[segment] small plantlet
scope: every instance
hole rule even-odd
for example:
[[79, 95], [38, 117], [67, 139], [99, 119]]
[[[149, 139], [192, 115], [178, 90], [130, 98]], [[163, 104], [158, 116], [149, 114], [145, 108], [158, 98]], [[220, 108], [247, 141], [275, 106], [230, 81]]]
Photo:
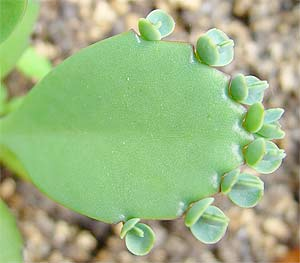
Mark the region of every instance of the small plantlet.
[[211, 66], [224, 66], [232, 61], [234, 54], [234, 43], [226, 34], [217, 29], [212, 29], [200, 37], [195, 49], [188, 43], [160, 41], [174, 30], [174, 20], [162, 10], [154, 10], [144, 19], [139, 19], [140, 36], [132, 30], [99, 42], [79, 52], [66, 60], [46, 75], [26, 97], [21, 106], [1, 120], [0, 144], [5, 150], [1, 157], [4, 162], [9, 163], [14, 160], [35, 185], [54, 200], [84, 215], [109, 223], [124, 222], [120, 235], [132, 253], [138, 255], [145, 255], [152, 249], [155, 239], [154, 231], [139, 220], [165, 220], [185, 216], [185, 224], [196, 238], [206, 244], [214, 243], [221, 239], [230, 221], [220, 209], [212, 205], [214, 201], [213, 195], [221, 192], [237, 205], [243, 207], [254, 207], [263, 196], [264, 184], [258, 176], [239, 171], [243, 163], [261, 173], [271, 173], [279, 167], [286, 153], [269, 140], [283, 138], [284, 134], [278, 122], [283, 112], [282, 108], [265, 110], [262, 104], [264, 90], [268, 87], [268, 83], [253, 76], [236, 75], [233, 79]]

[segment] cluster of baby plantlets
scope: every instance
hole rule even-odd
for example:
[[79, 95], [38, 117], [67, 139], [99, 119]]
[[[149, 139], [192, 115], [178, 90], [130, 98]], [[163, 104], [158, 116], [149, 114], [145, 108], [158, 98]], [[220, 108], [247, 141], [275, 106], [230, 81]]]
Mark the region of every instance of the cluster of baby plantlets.
[[[246, 114], [243, 120], [243, 126], [246, 131], [253, 134], [256, 139], [243, 148], [243, 152], [246, 164], [257, 171], [266, 174], [274, 172], [280, 165], [285, 155], [284, 151], [280, 149], [270, 140], [283, 138], [285, 134], [280, 127], [279, 120], [285, 110], [278, 108], [265, 110], [262, 103], [264, 92], [268, 87], [268, 83], [253, 76], [246, 76], [239, 74], [231, 80], [229, 87], [228, 94], [235, 102], [249, 106]], [[215, 198], [209, 197], [191, 204], [193, 205], [187, 212], [185, 218], [185, 225], [191, 229], [191, 231], [196, 238], [204, 243], [209, 244], [219, 241], [225, 233], [229, 220], [220, 209], [211, 205]], [[241, 173], [239, 168], [225, 174], [222, 179], [221, 184], [221, 193], [227, 195], [232, 202], [241, 207], [247, 208], [255, 206], [262, 197], [264, 189], [264, 185], [262, 181], [258, 176], [246, 173]], [[214, 28], [199, 37], [196, 46], [196, 56], [201, 62], [211, 66], [224, 66], [228, 64], [233, 60], [234, 52], [234, 42], [222, 31]], [[173, 19], [162, 10], [155, 10], [148, 15], [146, 19], [140, 19], [139, 24], [139, 28], [142, 38], [149, 41], [155, 41], [169, 35], [173, 30], [175, 25]], [[135, 239], [125, 243], [130, 251], [138, 255], [143, 255], [147, 253], [145, 247], [151, 247], [154, 241], [153, 235], [151, 231], [151, 238], [142, 239], [143, 236], [139, 231], [134, 231], [130, 236], [140, 237], [142, 240]], [[127, 223], [133, 226], [132, 221], [137, 222], [135, 218], [125, 222], [123, 229], [128, 229]], [[127, 232], [122, 230], [121, 235], [122, 239]], [[143, 245], [144, 249], [136, 248]]]
[[282, 109], [265, 110], [262, 104], [264, 91], [269, 85], [253, 76], [236, 75], [231, 81], [228, 76], [212, 67], [225, 66], [232, 61], [234, 54], [234, 43], [226, 34], [216, 28], [210, 30], [198, 39], [195, 50], [187, 43], [159, 41], [174, 30], [174, 20], [162, 10], [154, 10], [144, 19], [140, 19], [138, 24], [140, 35], [130, 31], [99, 42], [75, 54], [50, 72], [26, 97], [20, 108], [1, 120], [1, 131], [0, 144], [15, 156], [34, 184], [50, 197], [63, 205], [87, 216], [109, 223], [124, 222], [120, 236], [134, 255], [145, 255], [152, 249], [155, 239], [154, 232], [147, 225], [140, 223], [140, 219], [157, 220], [174, 219], [185, 215], [185, 224], [197, 239], [208, 244], [217, 242], [225, 234], [229, 220], [220, 209], [212, 205], [214, 200], [212, 196], [220, 192], [228, 196], [231, 201], [241, 207], [254, 207], [263, 195], [264, 184], [258, 176], [242, 172], [239, 167], [245, 164], [261, 173], [271, 173], [279, 167], [286, 154], [270, 140], [283, 138], [284, 134], [278, 121], [283, 113]]

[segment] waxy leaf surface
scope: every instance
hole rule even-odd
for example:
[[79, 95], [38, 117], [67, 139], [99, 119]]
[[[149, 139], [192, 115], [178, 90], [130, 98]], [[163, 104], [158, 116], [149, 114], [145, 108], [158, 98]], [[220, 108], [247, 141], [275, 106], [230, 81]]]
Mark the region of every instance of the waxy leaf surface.
[[19, 109], [6, 118], [2, 120], [0, 142], [18, 157], [33, 181], [40, 189], [56, 201], [85, 215], [107, 222], [117, 222], [136, 217], [144, 219], [171, 219], [180, 216], [190, 203], [214, 194], [219, 191], [221, 176], [243, 163], [242, 148], [254, 138], [243, 129], [241, 122], [246, 110], [228, 97], [229, 78], [224, 74], [201, 63], [195, 58], [192, 46], [184, 43], [142, 40], [133, 30], [97, 43], [79, 52], [65, 61], [49, 73], [30, 93]]

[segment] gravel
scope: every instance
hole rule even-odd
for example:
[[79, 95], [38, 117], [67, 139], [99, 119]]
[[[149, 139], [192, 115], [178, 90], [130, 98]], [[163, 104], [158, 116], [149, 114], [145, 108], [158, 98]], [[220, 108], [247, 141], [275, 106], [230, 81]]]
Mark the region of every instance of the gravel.
[[[47, 57], [56, 65], [69, 56], [84, 47], [110, 36], [132, 28], [137, 29], [137, 19], [146, 15], [154, 8], [161, 8], [169, 12], [176, 19], [176, 29], [168, 39], [196, 43], [198, 37], [208, 29], [214, 27], [220, 28], [235, 40], [235, 62], [221, 69], [232, 75], [237, 73], [252, 74], [269, 81], [271, 87], [267, 92], [265, 100], [266, 107], [283, 107], [286, 111], [282, 121], [286, 134], [285, 138], [277, 143], [286, 150], [287, 156], [281, 168], [273, 174], [262, 176], [265, 183], [265, 194], [261, 203], [255, 209], [243, 209], [236, 207], [225, 198], [217, 198], [217, 204], [230, 218], [230, 225], [226, 235], [220, 242], [214, 245], [204, 245], [197, 241], [184, 226], [182, 219], [172, 221], [148, 222], [156, 233], [157, 240], [153, 251], [146, 257], [135, 257], [126, 250], [124, 243], [117, 236], [120, 230], [120, 225], [110, 226], [77, 214], [62, 207], [41, 194], [30, 184], [11, 176], [10, 172], [1, 166], [0, 195], [8, 204], [16, 216], [25, 242], [24, 256], [26, 262], [138, 262], [231, 262], [299, 262], [299, 158], [300, 136], [299, 118], [300, 48], [299, 42], [300, 6], [299, 1], [285, 0], [168, 0], [144, 1], [124, 0], [98, 1], [88, 0], [43, 0], [41, 4], [40, 16], [34, 31], [32, 43], [41, 54]], [[26, 93], [34, 83], [15, 71], [5, 80], [11, 95], [20, 95]]]

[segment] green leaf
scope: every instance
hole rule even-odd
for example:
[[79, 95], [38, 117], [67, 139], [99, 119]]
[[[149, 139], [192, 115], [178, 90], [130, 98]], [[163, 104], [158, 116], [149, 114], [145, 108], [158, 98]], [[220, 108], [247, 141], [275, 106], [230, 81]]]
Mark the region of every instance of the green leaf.
[[10, 113], [18, 109], [22, 104], [25, 98], [25, 96], [17, 96], [19, 97], [15, 97], [8, 101], [8, 102], [6, 106], [6, 114]]
[[222, 238], [226, 231], [228, 224], [229, 220], [220, 209], [214, 206], [209, 206], [204, 213], [200, 218], [195, 224], [190, 227], [191, 231], [196, 238], [200, 241], [206, 244], [212, 244], [217, 242]]
[[254, 103], [254, 104], [250, 106], [247, 113], [243, 124], [246, 130], [253, 133], [259, 131], [263, 124], [264, 116], [264, 109], [263, 105], [259, 102], [258, 103]]
[[215, 243], [221, 239], [225, 232], [228, 225], [229, 220], [224, 214], [221, 210], [214, 206], [211, 206], [211, 204], [214, 200], [214, 198], [205, 198], [195, 203], [189, 210], [185, 218], [185, 225], [189, 227], [194, 236], [199, 240], [204, 243], [209, 244]]
[[153, 10], [151, 13], [150, 12], [146, 18], [148, 20], [154, 25], [155, 25], [160, 33], [162, 38], [163, 38], [169, 35], [173, 32], [175, 27], [175, 23], [172, 17], [164, 11], [159, 9], [155, 9], [157, 10]]
[[38, 54], [36, 50], [32, 47], [29, 47], [24, 53], [20, 59], [17, 64], [17, 68], [24, 74], [27, 76], [36, 80], [40, 80], [51, 71], [52, 67], [50, 61], [46, 58]]
[[23, 96], [15, 97], [9, 100], [8, 99], [8, 94], [7, 89], [3, 83], [0, 83], [0, 117], [1, 117], [17, 109], [22, 103], [25, 97]]
[[243, 104], [250, 105], [264, 101], [263, 100], [264, 90], [268, 88], [268, 84], [267, 81], [262, 81], [260, 80], [256, 77], [249, 75], [251, 76], [245, 76], [241, 74], [239, 74], [233, 78], [230, 89], [230, 94], [233, 99], [238, 102]]
[[129, 230], [130, 231], [133, 227], [134, 229], [134, 226], [141, 220], [138, 218], [133, 218], [129, 220], [123, 225], [120, 235], [121, 239], [123, 239]]
[[196, 46], [197, 53], [199, 57], [202, 62], [208, 65], [215, 66], [224, 66], [228, 64], [233, 60], [234, 52], [233, 48], [234, 44], [233, 40], [229, 39], [227, 35], [219, 29], [213, 28], [208, 31], [202, 36], [198, 40]]
[[284, 151], [278, 148], [273, 142], [267, 141], [266, 142], [266, 152], [262, 159], [254, 165], [253, 166], [254, 169], [259, 172], [264, 174], [268, 174], [273, 172], [279, 168], [281, 164], [283, 159], [286, 155]]
[[281, 139], [285, 136], [285, 132], [281, 130], [280, 126], [276, 124], [264, 124], [261, 129], [257, 132], [258, 135], [270, 140], [275, 139]]
[[208, 206], [212, 204], [214, 200], [214, 198], [210, 197], [211, 198], [206, 198], [199, 201], [194, 204], [193, 205], [189, 210], [185, 218], [185, 224], [187, 227], [191, 227], [192, 225], [196, 223], [196, 222], [202, 215], [208, 207]]
[[285, 132], [281, 130], [281, 126], [280, 126], [279, 122], [278, 122], [284, 112], [284, 110], [279, 108], [275, 108], [273, 109], [269, 109], [265, 111], [264, 123], [260, 130], [256, 131], [256, 135], [263, 137], [270, 140], [275, 139], [281, 139], [285, 136]]
[[153, 41], [162, 39], [161, 38], [161, 35], [158, 29], [149, 21], [146, 19], [142, 18], [140, 19], [139, 20], [138, 27], [141, 35], [145, 40], [149, 40]]
[[0, 3], [0, 26], [1, 24], [0, 31], [0, 44], [12, 33], [18, 23], [21, 19], [24, 13], [27, 4], [27, 0], [1, 0]]
[[240, 170], [238, 169], [236, 169], [226, 174], [222, 180], [221, 187], [221, 191], [224, 195], [225, 194], [229, 193], [234, 185], [237, 181], [240, 174]]
[[[22, 18], [13, 31], [6, 40], [0, 43], [0, 62], [1, 72], [0, 79], [3, 79], [13, 68], [20, 57], [27, 47], [29, 42], [29, 36], [32, 30], [35, 21], [37, 17], [39, 6], [39, 1], [33, 0], [29, 0], [24, 14]], [[12, 2], [17, 2], [15, 1], [9, 1]]]
[[248, 97], [248, 89], [246, 81], [245, 76], [241, 74], [239, 74], [233, 78], [230, 87], [230, 94], [233, 99], [238, 102], [242, 102], [244, 100]]
[[218, 48], [210, 37], [206, 35], [202, 35], [198, 40], [196, 46], [198, 55], [202, 62], [208, 65], [214, 65], [218, 63], [220, 55], [219, 56]]
[[154, 219], [172, 219], [182, 215], [190, 204], [219, 192], [221, 178], [226, 172], [234, 169], [243, 163], [242, 148], [250, 143], [254, 136], [244, 130], [241, 125], [245, 110], [243, 106], [237, 104], [224, 94], [229, 85], [229, 77], [219, 71], [199, 62], [195, 56], [191, 45], [186, 43], [158, 41], [146, 41], [131, 31], [102, 41], [80, 51], [55, 68], [29, 92], [19, 109], [0, 120], [1, 132], [0, 143], [12, 152], [23, 166], [36, 186], [53, 199], [67, 207], [93, 218], [109, 223], [124, 222], [131, 218]]
[[261, 199], [263, 195], [264, 189], [264, 183], [257, 176], [249, 174], [243, 173], [238, 176], [238, 179], [234, 185], [233, 185], [228, 194], [229, 199], [234, 203], [239, 206], [245, 208], [254, 207]]
[[273, 123], [279, 120], [282, 116], [284, 112], [284, 109], [279, 108], [275, 108], [273, 109], [269, 109], [265, 111], [265, 114], [264, 123], [267, 124]]
[[264, 92], [268, 87], [268, 85], [267, 81], [262, 81], [257, 78], [258, 77], [252, 76], [251, 75], [245, 77], [248, 89], [248, 94], [247, 98], [240, 102], [247, 105], [251, 105], [255, 103], [262, 102], [263, 100]]
[[13, 262], [14, 263], [22, 263], [22, 239], [16, 224], [15, 219], [6, 206], [4, 202], [0, 198], [0, 249], [1, 253], [0, 254], [0, 262], [3, 263]]
[[175, 23], [172, 17], [165, 12], [165, 11], [158, 9], [157, 9], [153, 11], [145, 18], [147, 19], [140, 19], [138, 25], [141, 36], [146, 40], [160, 40], [160, 39], [169, 35], [172, 33], [175, 27]]
[[[155, 241], [155, 235], [151, 228], [150, 227], [146, 225], [141, 223], [137, 223], [135, 227], [129, 231], [127, 233], [125, 239], [126, 245], [129, 251], [136, 255], [142, 256], [148, 254], [152, 248]], [[141, 229], [139, 230], [143, 231], [143, 236], [141, 236], [138, 232], [137, 233], [135, 229], [136, 228]]]
[[[29, 178], [24, 168], [13, 153], [6, 147], [3, 145], [1, 145], [0, 150], [0, 162], [7, 166], [10, 170], [23, 178], [23, 179], [28, 180]], [[9, 101], [8, 100], [8, 94], [7, 89], [4, 84], [0, 82], [0, 117], [2, 117], [18, 108], [18, 106], [20, 106], [22, 102], [24, 97], [18, 97], [14, 98]], [[1, 133], [0, 136], [2, 135]]]
[[258, 138], [249, 144], [246, 148], [244, 152], [245, 159], [247, 164], [252, 167], [252, 166], [256, 165], [259, 161], [261, 161], [264, 156], [266, 152], [266, 141], [262, 138]]
[[0, 163], [4, 164], [9, 170], [13, 172], [20, 177], [25, 180], [30, 181], [29, 177], [23, 165], [22, 164], [15, 155], [15, 154], [11, 152], [8, 148], [3, 145], [0, 145]]

